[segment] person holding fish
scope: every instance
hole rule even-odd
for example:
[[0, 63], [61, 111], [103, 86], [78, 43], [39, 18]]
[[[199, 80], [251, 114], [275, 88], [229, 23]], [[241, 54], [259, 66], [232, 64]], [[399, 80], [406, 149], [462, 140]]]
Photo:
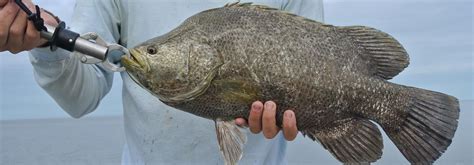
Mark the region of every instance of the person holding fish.
[[[168, 107], [140, 86], [125, 72], [121, 72], [123, 83], [123, 100], [126, 142], [123, 152], [122, 164], [219, 164], [223, 162], [216, 145], [214, 122]], [[0, 0], [0, 51], [9, 51], [14, 54], [23, 51], [31, 51], [30, 57], [34, 70], [36, 81], [68, 114], [75, 118], [79, 118], [95, 110], [101, 101], [111, 89], [114, 73], [107, 70], [100, 64], [90, 65], [81, 63], [79, 58], [66, 51], [59, 49], [53, 52], [46, 47], [41, 47], [47, 42], [41, 39], [38, 32], [12, 0]], [[168, 32], [192, 15], [204, 10], [220, 7], [235, 0], [201, 0], [197, 1], [181, 0], [124, 0], [110, 1], [78, 0], [76, 7], [71, 29], [80, 33], [96, 32], [109, 43], [118, 43], [126, 47], [132, 47], [155, 36], [159, 36]], [[298, 133], [294, 111], [290, 110], [284, 112], [282, 125], [278, 125], [275, 119], [277, 106], [275, 102], [268, 100], [261, 100], [249, 103], [251, 111], [248, 117], [235, 119], [235, 124], [249, 127], [248, 138], [239, 162], [243, 164], [285, 164], [286, 140], [294, 140]], [[322, 0], [254, 0], [254, 4], [260, 4], [288, 11], [314, 20], [323, 21], [323, 5]], [[48, 12], [42, 12], [41, 16], [47, 24], [54, 26], [58, 24], [58, 18]], [[24, 1], [32, 11], [34, 4], [30, 1]], [[112, 57], [118, 64], [121, 57]]]

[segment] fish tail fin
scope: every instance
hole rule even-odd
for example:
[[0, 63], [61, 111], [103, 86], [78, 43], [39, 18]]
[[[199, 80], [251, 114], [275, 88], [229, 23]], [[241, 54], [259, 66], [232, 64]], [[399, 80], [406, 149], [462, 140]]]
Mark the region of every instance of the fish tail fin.
[[432, 163], [440, 157], [450, 144], [457, 128], [459, 115], [459, 103], [457, 99], [451, 96], [442, 93], [416, 88], [408, 88], [416, 93], [412, 97], [412, 101], [405, 117], [405, 121], [396, 129], [382, 126], [390, 138], [406, 158], [413, 164], [428, 164]]

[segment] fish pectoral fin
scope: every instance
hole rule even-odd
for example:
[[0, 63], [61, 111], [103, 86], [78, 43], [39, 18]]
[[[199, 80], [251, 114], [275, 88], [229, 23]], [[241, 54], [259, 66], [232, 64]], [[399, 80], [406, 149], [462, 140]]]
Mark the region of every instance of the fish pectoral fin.
[[219, 90], [217, 93], [217, 97], [222, 99], [225, 102], [239, 103], [248, 104], [258, 99], [258, 94], [259, 88], [253, 83], [249, 81], [243, 80], [214, 80], [213, 85]]
[[406, 51], [403, 47], [398, 41], [388, 34], [376, 29], [368, 27], [362, 26], [348, 26], [344, 27], [340, 27], [341, 32], [342, 31], [352, 38], [353, 42], [354, 42], [363, 48], [364, 56], [368, 59], [370, 59], [370, 68], [374, 68], [372, 75], [378, 77], [385, 79], [391, 79], [402, 71], [409, 65], [409, 57]]
[[245, 133], [242, 129], [244, 129], [235, 124], [234, 121], [224, 121], [217, 119], [215, 123], [217, 138], [220, 150], [224, 158], [226, 165], [235, 165], [241, 158], [243, 154], [244, 145], [245, 145], [247, 141], [247, 137]]
[[311, 139], [319, 141], [323, 146], [326, 149], [341, 162], [351, 164], [355, 163], [357, 164], [374, 162], [380, 158], [382, 154], [383, 144], [381, 133], [375, 124], [368, 120], [357, 118], [347, 118], [349, 119], [339, 120], [332, 124], [330, 124], [335, 126], [324, 130], [310, 130], [302, 131], [304, 135], [308, 135]]

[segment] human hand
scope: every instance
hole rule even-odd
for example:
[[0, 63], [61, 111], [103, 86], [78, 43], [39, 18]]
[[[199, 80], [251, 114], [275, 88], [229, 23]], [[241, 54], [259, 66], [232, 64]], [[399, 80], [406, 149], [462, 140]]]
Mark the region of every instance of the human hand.
[[[30, 50], [43, 44], [46, 43], [46, 40], [40, 38], [40, 33], [36, 29], [33, 23], [27, 19], [27, 14], [19, 9], [18, 5], [12, 0], [0, 0], [0, 52], [5, 51], [9, 51], [14, 54], [21, 52], [21, 51]], [[58, 24], [54, 18], [54, 17], [50, 15], [45, 12], [41, 12], [41, 17], [44, 19], [45, 23], [54, 26]], [[28, 7], [31, 11], [35, 12], [34, 5], [30, 0], [22, 0]]]
[[[248, 125], [251, 132], [256, 134], [263, 131], [264, 136], [268, 139], [274, 138], [281, 129], [276, 125], [276, 104], [272, 101], [267, 101], [264, 106], [261, 101], [255, 101], [251, 107], [250, 114], [248, 120]], [[291, 110], [285, 110], [283, 117], [283, 122], [282, 129], [284, 136], [286, 140], [291, 141], [295, 139], [298, 132], [296, 124], [296, 118], [294, 112]], [[236, 124], [240, 126], [247, 126], [246, 120], [242, 118], [237, 118], [235, 121]]]
[[0, 9], [4, 7], [5, 6], [8, 1], [9, 3], [9, 0], [0, 0]]

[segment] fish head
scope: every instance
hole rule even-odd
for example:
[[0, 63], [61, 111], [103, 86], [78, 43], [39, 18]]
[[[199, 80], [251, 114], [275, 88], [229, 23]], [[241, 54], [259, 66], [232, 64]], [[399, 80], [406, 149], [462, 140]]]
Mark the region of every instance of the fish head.
[[208, 88], [218, 69], [223, 63], [216, 50], [204, 42], [187, 39], [180, 40], [171, 40], [164, 42], [153, 40], [148, 41], [130, 50], [131, 57], [122, 57], [122, 62], [127, 71], [134, 81], [166, 103], [174, 103], [191, 100], [202, 94]]

